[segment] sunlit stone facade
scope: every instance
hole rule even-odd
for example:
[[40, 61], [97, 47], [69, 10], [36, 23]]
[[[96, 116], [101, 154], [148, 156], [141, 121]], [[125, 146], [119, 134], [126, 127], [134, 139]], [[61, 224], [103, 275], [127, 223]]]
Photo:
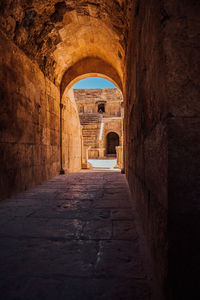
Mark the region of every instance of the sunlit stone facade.
[[103, 158], [112, 156], [116, 156], [116, 147], [122, 146], [123, 136], [122, 124], [123, 122], [123, 110], [122, 106], [123, 100], [122, 94], [119, 89], [115, 88], [110, 88], [108, 89], [74, 89], [74, 95], [78, 110], [81, 124], [83, 126], [82, 130], [83, 138], [83, 144], [88, 147], [89, 158]]

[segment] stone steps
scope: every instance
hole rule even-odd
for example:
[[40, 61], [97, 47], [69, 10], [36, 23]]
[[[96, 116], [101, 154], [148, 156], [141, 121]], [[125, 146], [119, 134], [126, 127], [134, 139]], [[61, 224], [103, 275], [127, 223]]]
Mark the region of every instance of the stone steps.
[[96, 130], [98, 126], [97, 124], [84, 124], [84, 130], [91, 129], [92, 129]]
[[91, 131], [84, 132], [83, 130], [82, 134], [83, 132], [83, 136], [96, 136], [96, 132], [89, 132]]
[[94, 127], [96, 127], [98, 123], [99, 125], [100, 121], [98, 120], [81, 120], [80, 124], [81, 122], [81, 126], [83, 124], [87, 126], [87, 125], [90, 126], [90, 125]]
[[83, 142], [85, 146], [90, 146], [93, 148], [94, 148], [99, 145], [98, 144], [99, 133], [101, 120], [102, 116], [96, 113], [91, 114], [87, 113], [89, 114], [81, 114], [79, 115], [80, 119], [80, 122], [83, 127], [82, 131], [83, 137]]
[[98, 128], [99, 127], [95, 128], [84, 128], [83, 126], [83, 132], [96, 132], [96, 131]]
[[93, 137], [89, 138], [91, 137], [86, 137], [85, 136], [84, 141], [91, 142], [97, 143], [96, 142], [96, 138], [94, 139]]

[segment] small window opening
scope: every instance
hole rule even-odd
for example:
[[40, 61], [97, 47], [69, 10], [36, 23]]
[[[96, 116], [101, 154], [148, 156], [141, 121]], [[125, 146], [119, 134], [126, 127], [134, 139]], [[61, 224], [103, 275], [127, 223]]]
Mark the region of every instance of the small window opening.
[[101, 113], [105, 112], [105, 105], [103, 104], [99, 104], [98, 107], [98, 112]]

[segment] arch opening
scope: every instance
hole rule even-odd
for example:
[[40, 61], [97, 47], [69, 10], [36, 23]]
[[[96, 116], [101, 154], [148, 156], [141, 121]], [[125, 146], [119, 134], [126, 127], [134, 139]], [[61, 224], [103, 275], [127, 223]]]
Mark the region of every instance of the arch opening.
[[[76, 63], [66, 71], [62, 79], [60, 87], [60, 95], [61, 107], [68, 107], [65, 111], [61, 111], [61, 119], [70, 120], [76, 120], [75, 126], [78, 130], [79, 140], [78, 155], [81, 160], [81, 164], [82, 168], [89, 168], [88, 158], [103, 159], [107, 159], [106, 152], [106, 134], [110, 129], [114, 130], [118, 128], [122, 136], [122, 120], [123, 112], [121, 115], [121, 103], [123, 102], [122, 89], [122, 81], [118, 73], [115, 68], [100, 58], [94, 57], [86, 57]], [[89, 77], [100, 77], [106, 79], [114, 84], [116, 88], [106, 89], [104, 90], [113, 90], [111, 91], [117, 94], [109, 100], [110, 104], [108, 106], [106, 92], [103, 92], [105, 99], [103, 99], [104, 107], [104, 112], [106, 107], [106, 112], [100, 113], [98, 110], [98, 104], [102, 104], [102, 96], [97, 96], [94, 105], [94, 110], [92, 105], [87, 105], [81, 107], [77, 105], [76, 96], [76, 91], [72, 88], [74, 84], [83, 79]], [[93, 117], [97, 119], [96, 126], [96, 132], [95, 134], [96, 138], [95, 142], [91, 143], [90, 145], [84, 142], [84, 122], [81, 121], [80, 115], [84, 118], [85, 113], [93, 114], [92, 113], [99, 115]], [[77, 145], [77, 140], [73, 143], [75, 139], [74, 135], [70, 134], [69, 142], [68, 144], [61, 139], [61, 149], [63, 149], [61, 155], [64, 156], [63, 161], [73, 161], [77, 161], [77, 158], [71, 158], [70, 153], [75, 154], [70, 149]], [[73, 107], [73, 113], [67, 118], [67, 110], [71, 110], [70, 106]], [[66, 146], [69, 148], [68, 155], [63, 152]], [[89, 139], [92, 141], [94, 133], [92, 133]], [[69, 129], [63, 128], [65, 132]], [[63, 125], [68, 122], [63, 122]], [[94, 123], [90, 125], [93, 127]], [[77, 122], [78, 118], [80, 122]]]
[[107, 154], [110, 155], [116, 155], [116, 147], [119, 146], [119, 135], [115, 132], [109, 132], [107, 135], [106, 139], [107, 141]]
[[98, 112], [100, 113], [104, 113], [105, 111], [105, 105], [106, 104], [102, 103], [98, 105]]
[[100, 77], [108, 80], [111, 82], [118, 88], [122, 91], [122, 79], [119, 75], [115, 68], [113, 66], [101, 59], [96, 57], [87, 57], [83, 59], [82, 59], [76, 63], [68, 69], [66, 71], [63, 76], [60, 87], [61, 97], [62, 97], [64, 93], [71, 89], [74, 84], [83, 79], [90, 77]]
[[[80, 126], [80, 138], [82, 141], [82, 168], [89, 168], [90, 166], [91, 160], [97, 160], [93, 163], [101, 167], [108, 165], [108, 169], [116, 170], [120, 169], [116, 155], [116, 150], [111, 163], [111, 158], [108, 161], [106, 137], [108, 132], [115, 131], [119, 133], [119, 140], [116, 146], [122, 145], [123, 137], [122, 139], [123, 132], [122, 127], [123, 119], [122, 106], [123, 98], [121, 90], [117, 88], [117, 84], [114, 82], [115, 86], [112, 85], [110, 88], [99, 87], [98, 85], [93, 88], [89, 88], [82, 86], [79, 88], [74, 88], [74, 81], [78, 81], [80, 77], [76, 78], [66, 87], [61, 99], [64, 104], [68, 98], [68, 104], [72, 105], [73, 102], [74, 112], [76, 109], [77, 121], [79, 118]], [[91, 77], [85, 74], [84, 77]], [[107, 76], [101, 75], [104, 79]]]

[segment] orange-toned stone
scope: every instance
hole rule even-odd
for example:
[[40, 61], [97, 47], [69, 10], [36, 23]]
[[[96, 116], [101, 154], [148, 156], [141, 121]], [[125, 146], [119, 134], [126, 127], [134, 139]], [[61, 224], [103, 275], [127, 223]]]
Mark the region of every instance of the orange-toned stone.
[[[83, 137], [83, 141], [84, 145], [89, 147], [89, 158], [104, 158], [108, 154], [110, 154], [108, 150], [108, 135], [113, 132], [118, 135], [119, 139], [117, 146], [121, 145], [122, 147], [123, 135], [122, 127], [123, 121], [123, 116], [121, 107], [123, 100], [122, 94], [119, 89], [113, 88], [115, 89], [74, 89], [74, 95], [77, 106], [79, 113], [80, 120], [83, 127], [82, 131]], [[114, 151], [113, 154], [117, 152]]]

